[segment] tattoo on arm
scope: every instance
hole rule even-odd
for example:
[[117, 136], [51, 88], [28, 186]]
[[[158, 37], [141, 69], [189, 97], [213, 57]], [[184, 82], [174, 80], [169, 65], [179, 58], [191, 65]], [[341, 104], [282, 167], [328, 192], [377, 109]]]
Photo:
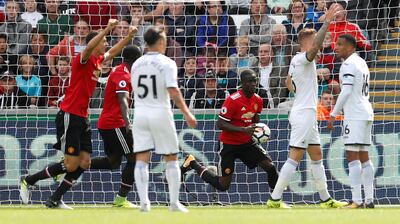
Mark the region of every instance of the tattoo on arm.
[[317, 33], [315, 39], [314, 39], [312, 48], [307, 51], [306, 54], [307, 60], [311, 62], [312, 61], [313, 61], [321, 47], [328, 29], [330, 23], [326, 21], [325, 21], [320, 29]]

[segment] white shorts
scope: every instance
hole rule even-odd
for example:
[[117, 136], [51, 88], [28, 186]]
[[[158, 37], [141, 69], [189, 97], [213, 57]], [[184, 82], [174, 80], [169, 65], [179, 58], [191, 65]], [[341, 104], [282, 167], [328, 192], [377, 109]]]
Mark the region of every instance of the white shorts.
[[172, 111], [169, 109], [153, 109], [149, 110], [139, 109], [135, 109], [133, 125], [134, 148], [134, 152], [142, 152], [150, 150], [155, 148], [155, 153], [165, 155], [175, 154], [179, 152], [178, 139]]
[[305, 110], [294, 111], [290, 114], [289, 121], [291, 125], [291, 129], [289, 146], [294, 148], [298, 148], [307, 149], [309, 145], [320, 145], [320, 137], [318, 129], [318, 125], [316, 117], [316, 111], [311, 109], [303, 109]]
[[[343, 137], [345, 146], [357, 145], [362, 146], [367, 146], [371, 145], [371, 141], [372, 127], [373, 121], [357, 120], [344, 120], [343, 123]], [[366, 151], [369, 147], [362, 147]]]

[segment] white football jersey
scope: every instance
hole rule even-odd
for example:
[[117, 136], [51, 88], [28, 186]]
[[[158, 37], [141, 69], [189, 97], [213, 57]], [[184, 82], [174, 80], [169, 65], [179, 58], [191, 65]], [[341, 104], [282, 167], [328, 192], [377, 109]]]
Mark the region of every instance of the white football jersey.
[[289, 69], [289, 74], [292, 79], [292, 83], [295, 89], [295, 98], [293, 103], [292, 110], [293, 111], [304, 109], [312, 109], [316, 110], [318, 101], [318, 91], [317, 74], [315, 61], [310, 62], [306, 57], [306, 52], [301, 52], [303, 53], [298, 53], [292, 58]]
[[141, 57], [132, 65], [131, 72], [131, 77], [134, 95], [134, 104], [135, 108], [147, 109], [156, 108], [164, 108], [169, 109], [171, 108], [170, 97], [167, 88], [172, 87], [178, 87], [177, 80], [177, 68], [176, 63], [165, 55], [155, 52], [149, 52]]
[[372, 121], [374, 116], [373, 111], [372, 105], [369, 101], [369, 82], [370, 74], [369, 69], [364, 59], [360, 57], [355, 53], [354, 53], [346, 59], [341, 66], [339, 74], [341, 86], [344, 85], [352, 85], [352, 92], [350, 96], [345, 103], [343, 107], [344, 115], [344, 120], [365, 120]]

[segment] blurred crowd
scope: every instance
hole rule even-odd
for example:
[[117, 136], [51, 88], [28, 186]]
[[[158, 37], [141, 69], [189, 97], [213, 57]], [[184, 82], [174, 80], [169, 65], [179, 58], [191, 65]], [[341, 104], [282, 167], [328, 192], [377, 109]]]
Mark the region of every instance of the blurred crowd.
[[[168, 41], [167, 56], [174, 60], [179, 69], [178, 82], [185, 100], [191, 108], [202, 109], [220, 108], [225, 98], [240, 86], [239, 79], [240, 72], [244, 69], [252, 69], [257, 73], [259, 82], [257, 92], [263, 99], [265, 108], [290, 108], [293, 93], [289, 93], [285, 83], [291, 58], [298, 52], [297, 35], [304, 28], [319, 29], [324, 20], [325, 9], [334, 4], [340, 5], [342, 11], [336, 15], [335, 21], [330, 24], [328, 33], [317, 59], [321, 120], [325, 110], [329, 111], [334, 105], [335, 97], [340, 91], [338, 76], [341, 60], [337, 58], [334, 51], [337, 38], [342, 34], [349, 33], [356, 37], [359, 54], [367, 60], [374, 57], [375, 44], [379, 39], [376, 31], [382, 30], [382, 19], [386, 18], [385, 28], [390, 32], [394, 27], [399, 1], [369, 1], [353, 0], [347, 1], [311, 0], [257, 0], [197, 1], [193, 3], [165, 0], [161, 2], [131, 1], [89, 1], [43, 0], [8, 1], [0, 0], [0, 109], [15, 108], [37, 108], [58, 107], [69, 84], [70, 66], [75, 56], [84, 50], [86, 46], [85, 36], [91, 31], [104, 28], [110, 18], [119, 19], [119, 25], [107, 36], [110, 48], [127, 35], [130, 24], [136, 26], [139, 31], [131, 43], [140, 47], [145, 54], [146, 50], [142, 34], [151, 26], [157, 26], [166, 32]], [[112, 68], [121, 63], [121, 56], [111, 62], [103, 64], [97, 87], [90, 104], [90, 108], [101, 108], [103, 103], [104, 89]], [[382, 10], [386, 6], [387, 11]]]

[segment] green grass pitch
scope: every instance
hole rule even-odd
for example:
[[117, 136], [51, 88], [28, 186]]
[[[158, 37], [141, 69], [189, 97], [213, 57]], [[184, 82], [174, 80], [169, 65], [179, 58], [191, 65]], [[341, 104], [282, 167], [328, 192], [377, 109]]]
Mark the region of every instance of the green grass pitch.
[[361, 209], [357, 210], [341, 209], [321, 209], [311, 206], [297, 206], [290, 210], [274, 209], [268, 209], [264, 206], [249, 206], [201, 207], [191, 206], [189, 214], [174, 213], [168, 212], [167, 207], [153, 207], [151, 213], [141, 213], [136, 209], [125, 209], [105, 207], [97, 207], [89, 208], [77, 207], [73, 210], [68, 211], [64, 210], [51, 210], [36, 206], [32, 207], [16, 207], [0, 206], [0, 224], [57, 224], [61, 223], [78, 224], [100, 224], [104, 223], [109, 224], [121, 224], [125, 223], [134, 224], [165, 224], [169, 223], [174, 224], [232, 224], [236, 223], [243, 224], [267, 224], [278, 223], [282, 224], [291, 223], [301, 224], [305, 223], [332, 224], [343, 224], [347, 223], [356, 224], [378, 224], [382, 223], [387, 224], [391, 224], [400, 223], [400, 207], [379, 207], [375, 209]]

